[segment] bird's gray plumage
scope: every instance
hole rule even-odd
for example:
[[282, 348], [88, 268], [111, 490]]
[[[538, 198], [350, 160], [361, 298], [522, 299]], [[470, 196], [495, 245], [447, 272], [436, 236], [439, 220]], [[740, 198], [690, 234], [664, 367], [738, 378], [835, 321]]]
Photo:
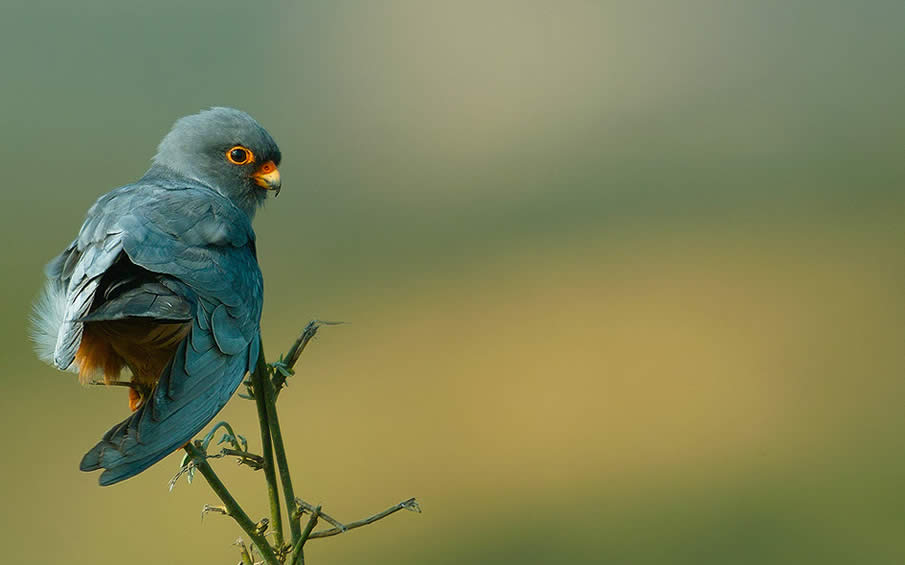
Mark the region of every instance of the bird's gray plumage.
[[154, 164], [150, 172], [176, 176], [181, 179], [192, 179], [205, 183], [222, 192], [251, 218], [266, 196], [262, 190], [235, 191], [231, 190], [242, 176], [241, 167], [223, 167], [223, 155], [229, 147], [239, 144], [252, 148], [256, 154], [280, 164], [281, 154], [270, 134], [245, 113], [231, 108], [212, 108], [211, 110], [179, 119], [161, 142], [153, 159]]
[[[46, 269], [48, 280], [43, 307], [36, 308], [36, 335], [57, 335], [51, 362], [62, 370], [72, 366], [86, 322], [138, 318], [192, 324], [187, 336], [180, 344], [149, 398], [131, 416], [110, 430], [82, 459], [81, 470], [104, 469], [99, 482], [106, 485], [131, 477], [186, 443], [203, 428], [225, 404], [257, 360], [260, 346], [259, 327], [264, 286], [255, 251], [255, 236], [250, 220], [266, 193], [249, 178], [249, 170], [225, 162], [224, 155], [231, 145], [240, 144], [253, 150], [259, 163], [266, 159], [279, 164], [280, 154], [270, 135], [245, 113], [225, 108], [216, 108], [179, 120], [160, 145], [150, 170], [141, 180], [103, 195], [89, 211], [77, 238]], [[62, 312], [62, 320], [52, 314]]]

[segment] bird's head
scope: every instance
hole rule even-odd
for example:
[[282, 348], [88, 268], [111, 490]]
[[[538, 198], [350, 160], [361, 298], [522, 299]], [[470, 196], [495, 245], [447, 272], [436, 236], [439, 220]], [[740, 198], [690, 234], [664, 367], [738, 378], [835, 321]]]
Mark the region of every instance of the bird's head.
[[170, 173], [196, 180], [210, 186], [228, 198], [252, 218], [257, 207], [266, 199], [267, 192], [280, 193], [281, 182], [278, 167], [281, 160], [280, 150], [268, 132], [252, 117], [241, 111], [224, 107], [215, 107], [196, 114], [180, 118], [161, 142], [153, 160], [152, 171], [162, 168]]

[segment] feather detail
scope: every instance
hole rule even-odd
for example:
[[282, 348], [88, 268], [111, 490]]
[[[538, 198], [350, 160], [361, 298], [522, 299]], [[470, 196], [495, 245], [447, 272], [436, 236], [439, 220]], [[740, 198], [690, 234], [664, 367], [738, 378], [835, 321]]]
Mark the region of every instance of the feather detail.
[[[60, 329], [63, 323], [67, 307], [66, 290], [61, 280], [49, 278], [41, 294], [34, 304], [30, 320], [29, 334], [39, 359], [54, 366], [54, 353]], [[79, 369], [74, 365], [70, 365], [66, 370], [77, 373]]]

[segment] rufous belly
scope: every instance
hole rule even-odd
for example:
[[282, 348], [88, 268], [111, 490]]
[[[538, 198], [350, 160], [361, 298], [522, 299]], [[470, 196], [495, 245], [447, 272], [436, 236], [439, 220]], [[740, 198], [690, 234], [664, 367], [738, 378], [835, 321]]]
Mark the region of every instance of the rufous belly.
[[188, 334], [191, 323], [166, 323], [145, 319], [123, 320], [91, 322], [86, 323], [79, 349], [76, 355], [80, 378], [84, 382], [99, 374], [103, 374], [104, 382], [110, 384], [118, 381], [122, 369], [126, 365], [132, 372], [129, 405], [133, 411], [138, 408], [153, 388], [165, 367], [174, 355], [179, 343]]

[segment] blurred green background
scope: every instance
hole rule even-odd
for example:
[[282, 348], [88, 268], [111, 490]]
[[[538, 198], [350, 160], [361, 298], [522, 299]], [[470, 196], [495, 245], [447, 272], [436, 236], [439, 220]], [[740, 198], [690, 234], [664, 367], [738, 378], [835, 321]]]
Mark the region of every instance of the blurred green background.
[[[905, 252], [905, 2], [884, 2], [234, 2], [5, 2], [0, 22], [0, 154], [4, 155], [2, 321], [4, 347], [0, 547], [7, 563], [236, 563], [238, 528], [222, 516], [199, 520], [200, 507], [216, 499], [203, 481], [166, 490], [180, 460], [174, 455], [132, 480], [108, 489], [77, 469], [81, 454], [128, 411], [124, 391], [85, 387], [35, 360], [24, 330], [31, 303], [42, 283], [42, 266], [74, 236], [88, 207], [101, 193], [139, 177], [174, 119], [214, 104], [248, 110], [268, 128], [283, 149], [284, 192], [258, 215], [259, 254], [266, 281], [264, 341], [273, 358], [313, 316], [348, 323], [324, 329], [306, 353], [280, 404], [297, 493], [350, 521], [416, 495], [425, 514], [404, 513], [348, 535], [312, 542], [306, 554], [310, 565], [361, 563], [902, 563], [905, 559]], [[266, 515], [263, 477], [224, 460], [215, 466], [253, 516]], [[259, 450], [253, 405], [236, 397], [222, 413]]]

